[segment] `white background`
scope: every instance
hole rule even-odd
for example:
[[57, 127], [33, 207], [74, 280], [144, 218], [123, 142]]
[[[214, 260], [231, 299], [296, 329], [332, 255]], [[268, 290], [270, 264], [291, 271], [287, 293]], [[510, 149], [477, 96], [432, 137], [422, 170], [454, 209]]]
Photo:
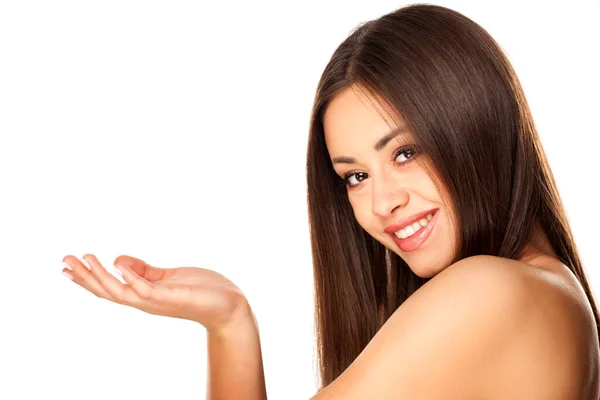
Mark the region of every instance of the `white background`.
[[[151, 315], [95, 297], [60, 274], [63, 256], [93, 253], [106, 265], [120, 254], [131, 254], [159, 267], [196, 266], [215, 269], [234, 281], [247, 295], [259, 322], [269, 399], [307, 399], [316, 392], [312, 274], [306, 206], [305, 157], [309, 115], [318, 78], [334, 50], [356, 25], [407, 4], [400, 1], [269, 2], [127, 1], [0, 1], [0, 260], [0, 399], [60, 398], [65, 399], [205, 399], [207, 357], [204, 327], [193, 322]], [[564, 201], [578, 247], [595, 293], [600, 293], [600, 265], [596, 240], [600, 218], [597, 210], [597, 149], [600, 72], [600, 6], [598, 1], [455, 1], [433, 2], [460, 11], [486, 28], [507, 52], [521, 80]]]

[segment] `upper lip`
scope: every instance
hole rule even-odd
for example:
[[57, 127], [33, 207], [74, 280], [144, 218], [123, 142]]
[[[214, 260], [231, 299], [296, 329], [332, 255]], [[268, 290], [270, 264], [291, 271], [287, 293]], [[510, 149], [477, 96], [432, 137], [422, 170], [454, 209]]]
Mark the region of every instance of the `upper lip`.
[[385, 232], [392, 234], [397, 231], [404, 228], [409, 225], [425, 217], [431, 213], [435, 213], [439, 208], [435, 208], [418, 213], [404, 219], [395, 224], [389, 226], [384, 229]]

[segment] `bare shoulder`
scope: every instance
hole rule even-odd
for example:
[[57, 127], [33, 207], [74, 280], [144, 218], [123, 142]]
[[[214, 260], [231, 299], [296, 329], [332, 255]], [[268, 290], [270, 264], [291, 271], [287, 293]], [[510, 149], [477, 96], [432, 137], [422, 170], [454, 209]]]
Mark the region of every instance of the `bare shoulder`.
[[491, 256], [478, 256], [465, 259], [460, 268], [466, 274], [475, 269], [482, 269], [481, 273], [498, 282], [497, 291], [512, 285], [511, 292], [521, 306], [515, 310], [517, 323], [502, 355], [497, 359], [495, 377], [500, 379], [490, 380], [490, 398], [512, 398], [518, 396], [541, 398], [568, 398], [585, 400], [598, 398], [598, 338], [593, 313], [584, 291], [574, 274], [563, 264], [558, 263], [551, 269], [534, 267], [519, 261]]
[[491, 256], [475, 256], [460, 261], [448, 267], [407, 299], [394, 313], [349, 367], [333, 382], [313, 399], [362, 399], [366, 398], [389, 399], [401, 398], [422, 399], [443, 398], [448, 400], [470, 398], [503, 399], [510, 398], [581, 399], [586, 373], [581, 367], [586, 348], [579, 344], [584, 328], [574, 311], [577, 305], [534, 273], [524, 272], [526, 264]]

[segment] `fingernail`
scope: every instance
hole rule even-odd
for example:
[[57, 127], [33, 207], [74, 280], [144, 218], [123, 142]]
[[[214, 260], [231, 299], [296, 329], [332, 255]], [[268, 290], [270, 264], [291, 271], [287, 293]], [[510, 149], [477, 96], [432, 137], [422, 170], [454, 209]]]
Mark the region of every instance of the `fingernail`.
[[64, 271], [62, 271], [62, 275], [66, 276], [67, 277], [71, 280], [73, 280], [73, 277], [66, 272]]
[[68, 264], [66, 262], [62, 261], [62, 263], [63, 267], [71, 271], [73, 271], [72, 267]]
[[82, 258], [82, 264], [84, 264], [84, 265], [87, 269], [91, 271], [91, 267], [86, 260]]
[[120, 266], [116, 265], [114, 267], [114, 271], [122, 277], [123, 277], [123, 273]]

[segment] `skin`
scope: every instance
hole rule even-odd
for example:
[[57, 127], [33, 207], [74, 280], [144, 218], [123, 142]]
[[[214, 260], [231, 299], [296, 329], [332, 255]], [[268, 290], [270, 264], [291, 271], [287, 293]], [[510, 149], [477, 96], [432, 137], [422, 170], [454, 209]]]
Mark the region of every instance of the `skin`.
[[[455, 221], [451, 219], [431, 178], [416, 161], [422, 155], [403, 152], [399, 154], [395, 152], [412, 144], [410, 135], [398, 135], [379, 151], [373, 149], [373, 144], [394, 128], [396, 124], [383, 118], [375, 107], [377, 103], [364, 92], [351, 88], [342, 92], [332, 100], [324, 116], [325, 139], [331, 160], [341, 157], [354, 157], [358, 163], [333, 163], [333, 168], [341, 179], [348, 173], [355, 174], [349, 178], [348, 198], [358, 222], [368, 233], [389, 249], [405, 260], [413, 272], [420, 277], [433, 277], [449, 266], [456, 250]], [[384, 229], [388, 226], [416, 212], [439, 208], [437, 222], [428, 239], [415, 251], [403, 252]], [[543, 268], [550, 259], [558, 260], [544, 233], [536, 225], [536, 243], [529, 243], [521, 260]], [[551, 262], [552, 267], [559, 272], [565, 272], [566, 266], [558, 266]], [[393, 165], [392, 156], [401, 166]]]
[[[369, 176], [361, 182], [361, 177], [354, 175], [350, 180], [352, 187], [348, 188], [348, 198], [358, 222], [370, 235], [404, 259], [416, 275], [423, 277], [432, 277], [449, 265], [455, 252], [455, 234], [453, 230], [454, 223], [445, 209], [440, 196], [432, 180], [422, 167], [415, 162], [416, 157], [406, 153], [399, 154], [395, 160], [402, 166], [396, 166], [392, 160], [395, 151], [412, 143], [408, 135], [399, 135], [378, 152], [372, 148], [374, 144], [392, 129], [395, 125], [381, 117], [375, 108], [358, 92], [348, 89], [332, 100], [324, 116], [325, 139], [331, 159], [344, 156], [357, 158], [358, 163], [349, 164], [341, 163], [334, 164], [335, 171], [342, 179], [347, 172], [366, 172]], [[439, 207], [436, 225], [427, 241], [418, 249], [412, 252], [403, 252], [383, 229], [401, 219], [419, 212]]]
[[85, 254], [81, 260], [71, 254], [63, 257], [63, 272], [75, 282], [98, 297], [139, 309], [148, 313], [190, 320], [202, 324], [211, 333], [219, 335], [239, 316], [244, 318], [252, 313], [243, 293], [233, 282], [217, 272], [209, 269], [194, 267], [160, 268], [149, 264], [137, 258], [124, 255], [118, 257], [114, 262], [114, 271], [122, 276], [126, 283], [124, 284], [108, 272], [109, 268], [103, 266], [94, 254]]
[[[537, 234], [520, 261], [490, 256], [474, 256], [449, 265], [455, 246], [455, 222], [451, 220], [429, 176], [414, 162], [401, 167], [393, 165], [392, 153], [401, 145], [394, 139], [380, 152], [373, 151], [372, 145], [391, 128], [368, 102], [349, 89], [334, 98], [325, 115], [325, 136], [331, 158], [346, 156], [357, 158], [357, 165], [336, 164], [335, 169], [340, 176], [352, 169], [367, 173], [366, 179], [348, 194], [356, 219], [366, 231], [405, 260], [416, 275], [434, 278], [412, 295], [395, 311], [352, 364], [333, 382], [312, 398], [318, 400], [334, 399], [355, 400], [368, 398], [385, 399], [557, 399], [597, 400], [599, 396], [598, 339], [590, 306], [578, 281], [569, 269], [557, 259], [544, 233], [537, 227]], [[207, 328], [209, 364], [208, 398], [233, 398], [266, 399], [266, 393], [257, 323], [243, 293], [234, 283], [215, 271], [194, 267], [158, 268], [132, 256], [119, 256], [113, 264], [120, 264], [125, 284], [112, 276], [93, 254], [85, 254], [81, 260], [71, 255], [65, 255], [63, 272], [77, 284], [99, 297], [153, 314], [186, 319], [200, 323]], [[440, 217], [425, 245], [411, 252], [402, 252], [383, 229], [388, 225], [413, 213], [439, 207]], [[406, 161], [409, 156], [403, 152], [396, 161]]]
[[[576, 277], [555, 255], [544, 232], [536, 224], [534, 241], [527, 245], [524, 255], [519, 261], [490, 256], [474, 256], [450, 265], [456, 246], [455, 225], [431, 179], [422, 167], [414, 161], [420, 155], [394, 152], [411, 143], [410, 136], [399, 135], [378, 152], [372, 146], [397, 125], [381, 116], [376, 101], [365, 92], [349, 88], [337, 95], [331, 102], [324, 116], [325, 141], [331, 158], [354, 157], [356, 163], [334, 163], [334, 171], [341, 177], [352, 171], [348, 198], [358, 222], [374, 238], [404, 259], [418, 277], [436, 277], [409, 298], [392, 316], [350, 367], [314, 399], [340, 398], [358, 399], [378, 387], [378, 398], [470, 398], [500, 399], [505, 398], [598, 399], [598, 340], [589, 303]], [[440, 215], [429, 238], [415, 251], [403, 252], [383, 228], [415, 213], [438, 207]], [[435, 387], [422, 385], [425, 381], [436, 382]]]
[[[494, 399], [549, 398], [598, 399], [597, 337], [590, 306], [578, 281], [571, 271], [557, 259], [543, 231], [536, 224], [534, 240], [527, 245], [524, 256], [518, 261], [489, 256], [475, 256], [450, 265], [456, 246], [455, 223], [446, 209], [432, 179], [416, 161], [420, 154], [395, 151], [411, 144], [410, 135], [399, 135], [378, 152], [372, 146], [397, 125], [383, 117], [377, 102], [364, 91], [349, 88], [338, 94], [330, 103], [324, 116], [325, 139], [330, 158], [349, 157], [356, 159], [355, 163], [334, 163], [334, 171], [342, 178], [350, 172], [348, 197], [357, 221], [374, 238], [404, 259], [418, 277], [436, 277], [409, 298], [392, 316], [357, 359], [342, 375], [315, 398], [358, 398], [378, 386], [380, 398], [423, 398], [479, 398]], [[440, 215], [428, 239], [416, 250], [404, 253], [383, 228], [410, 215], [438, 207]], [[424, 376], [437, 385], [422, 386]], [[587, 360], [588, 354], [597, 355], [592, 363]], [[454, 360], [450, 365], [442, 360]]]

